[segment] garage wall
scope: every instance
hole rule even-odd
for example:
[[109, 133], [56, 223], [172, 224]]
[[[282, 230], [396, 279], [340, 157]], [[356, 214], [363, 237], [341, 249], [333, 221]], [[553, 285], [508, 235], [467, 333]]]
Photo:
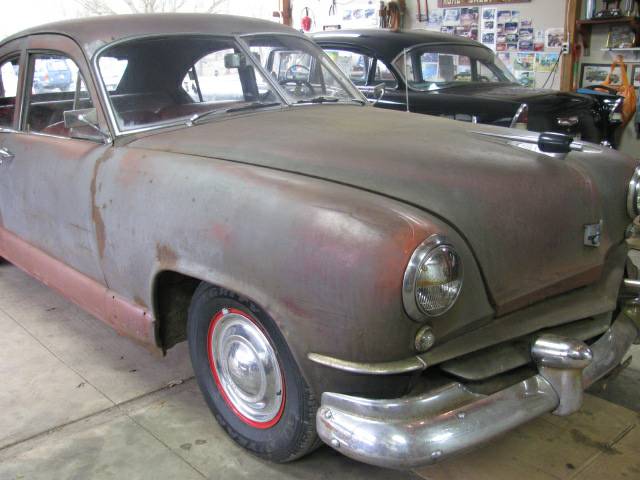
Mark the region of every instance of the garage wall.
[[[612, 56], [609, 52], [600, 50], [606, 47], [609, 30], [609, 27], [605, 25], [593, 25], [590, 45], [590, 49], [586, 51], [580, 62], [580, 72], [584, 63], [607, 64], [611, 64], [613, 60]], [[633, 121], [624, 131], [621, 135], [621, 139], [620, 150], [629, 155], [640, 160], [640, 142]], [[631, 67], [635, 64], [640, 64], [640, 53], [635, 54], [639, 56], [629, 56], [624, 60], [629, 70], [629, 75], [631, 75]], [[583, 11], [582, 18], [586, 17]]]
[[[342, 24], [342, 11], [354, 8], [374, 8], [376, 13], [373, 26], [377, 25], [379, 5], [379, 0], [337, 0], [337, 15], [332, 17], [328, 15], [332, 0], [293, 0], [293, 19], [295, 28], [300, 28], [300, 18], [305, 7], [309, 7], [309, 14], [314, 20], [314, 30], [322, 30], [324, 25]], [[511, 3], [492, 5], [486, 5], [486, 7], [501, 10], [519, 10], [521, 19], [532, 19], [533, 29], [545, 31], [550, 28], [564, 28], [566, 2], [562, 0], [534, 0], [526, 3]], [[425, 13], [425, 0], [405, 0], [408, 12], [405, 18], [405, 28], [409, 29], [416, 28], [427, 28], [426, 22], [420, 23], [417, 19], [419, 1], [422, 13]], [[552, 82], [553, 76], [550, 78], [548, 73], [536, 73], [536, 86], [540, 87], [549, 79], [546, 87], [558, 89], [560, 85], [559, 70]], [[438, 0], [429, 0], [429, 11], [435, 10], [438, 6]], [[350, 28], [348, 24], [342, 28]]]
[[[527, 18], [532, 20], [534, 29], [546, 30], [550, 28], [564, 28], [565, 20], [566, 0], [533, 0], [530, 2], [493, 5], [488, 5], [485, 7], [508, 10], [509, 9], [521, 11], [521, 18]], [[405, 21], [407, 28], [422, 28], [425, 26], [417, 21], [417, 4], [418, 0], [407, 0], [407, 6], [409, 13], [408, 18], [409, 22]], [[547, 73], [536, 73], [536, 86], [541, 87], [545, 82], [549, 76]], [[547, 88], [560, 89], [560, 77], [558, 68], [554, 81], [547, 84]], [[438, 8], [438, 0], [429, 0], [429, 11]], [[423, 14], [425, 0], [419, 0]]]

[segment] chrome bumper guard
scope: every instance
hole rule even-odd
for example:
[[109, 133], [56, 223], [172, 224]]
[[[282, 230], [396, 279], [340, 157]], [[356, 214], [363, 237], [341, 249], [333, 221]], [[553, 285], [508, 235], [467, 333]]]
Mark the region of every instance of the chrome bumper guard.
[[548, 412], [558, 415], [570, 415], [581, 407], [584, 390], [619, 365], [632, 343], [640, 337], [639, 309], [632, 309], [620, 315], [605, 334], [590, 347], [580, 341], [546, 334], [537, 339], [530, 352], [537, 364], [539, 373], [517, 384], [488, 396], [473, 393], [460, 383], [451, 384], [441, 389], [417, 396], [390, 400], [375, 400], [328, 392], [324, 393], [316, 419], [317, 432], [323, 441], [348, 457], [377, 466], [400, 469], [409, 469], [437, 462], [489, 440]]

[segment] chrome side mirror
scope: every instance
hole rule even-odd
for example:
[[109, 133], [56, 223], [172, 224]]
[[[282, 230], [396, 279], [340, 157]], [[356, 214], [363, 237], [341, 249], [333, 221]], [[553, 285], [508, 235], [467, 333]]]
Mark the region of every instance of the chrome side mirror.
[[97, 111], [94, 107], [87, 109], [83, 109], [64, 111], [64, 122], [65, 128], [69, 129], [83, 127], [87, 126], [89, 124], [96, 126], [98, 124]]
[[[111, 143], [111, 138], [110, 134], [103, 131], [99, 126], [96, 108], [90, 108], [88, 109], [83, 109], [64, 111], [63, 114], [65, 127], [72, 131], [71, 137], [76, 138], [80, 138], [89, 140], [100, 141], [104, 143]], [[76, 130], [87, 126], [97, 134], [89, 134], [80, 130]]]

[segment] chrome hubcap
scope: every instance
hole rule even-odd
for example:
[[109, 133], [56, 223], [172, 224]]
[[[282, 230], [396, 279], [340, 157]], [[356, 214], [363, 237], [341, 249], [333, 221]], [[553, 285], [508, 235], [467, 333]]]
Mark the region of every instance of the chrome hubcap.
[[265, 424], [274, 423], [281, 416], [284, 399], [283, 379], [275, 352], [263, 331], [243, 312], [235, 310], [225, 309], [215, 316], [209, 330], [209, 356], [212, 370], [218, 386], [226, 401], [240, 418], [251, 425], [264, 428]]

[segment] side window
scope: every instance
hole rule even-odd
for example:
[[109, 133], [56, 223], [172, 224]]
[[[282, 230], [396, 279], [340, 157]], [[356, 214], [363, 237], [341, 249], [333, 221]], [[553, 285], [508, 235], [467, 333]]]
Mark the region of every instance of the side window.
[[0, 127], [11, 127], [13, 123], [19, 74], [19, 55], [3, 61], [0, 65]]
[[374, 77], [374, 85], [378, 84], [383, 83], [389, 88], [397, 88], [397, 81], [394, 75], [388, 68], [385, 63], [378, 59], [376, 62], [376, 71]]
[[[67, 137], [73, 136], [73, 130], [65, 125], [65, 112], [84, 109], [92, 109], [94, 106], [82, 77], [76, 64], [70, 59], [64, 56], [56, 54], [39, 54], [30, 56], [30, 67], [33, 74], [31, 80], [31, 92], [27, 109], [26, 122], [25, 126], [27, 131]], [[87, 125], [78, 129], [91, 129]]]
[[338, 66], [351, 80], [356, 86], [365, 86], [367, 83], [369, 72], [371, 67], [372, 59], [366, 55], [355, 52], [347, 51], [343, 50], [327, 49], [326, 52], [329, 56]]
[[245, 97], [238, 68], [226, 68], [225, 57], [236, 54], [234, 49], [224, 49], [208, 54], [195, 63], [184, 78], [182, 84], [183, 89], [187, 92], [194, 102], [231, 102], [244, 101]]
[[99, 60], [99, 66], [106, 89], [109, 93], [117, 91], [128, 65], [128, 60], [109, 56], [101, 56]]
[[434, 53], [425, 53], [421, 56], [422, 74], [423, 82], [433, 82], [437, 83], [444, 82], [463, 81], [472, 82], [471, 62], [469, 57], [454, 54]]
[[478, 81], [483, 82], [500, 82], [501, 80], [492, 69], [482, 62], [478, 61], [477, 63], [478, 73]]

